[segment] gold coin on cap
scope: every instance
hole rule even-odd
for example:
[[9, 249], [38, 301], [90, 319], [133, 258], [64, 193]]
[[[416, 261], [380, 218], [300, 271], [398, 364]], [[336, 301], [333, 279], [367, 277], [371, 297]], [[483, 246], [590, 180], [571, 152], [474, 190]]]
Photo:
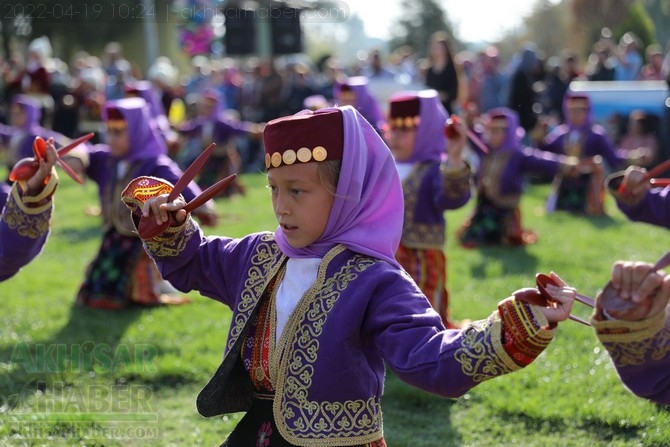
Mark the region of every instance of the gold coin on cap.
[[405, 127], [409, 128], [413, 127], [413, 121], [412, 117], [406, 117], [405, 120]]
[[313, 149], [312, 154], [314, 159], [319, 162], [324, 161], [327, 157], [327, 150], [322, 146], [318, 146]]
[[306, 147], [301, 147], [297, 152], [297, 158], [300, 162], [304, 163], [309, 162], [312, 158], [312, 154], [310, 149]]
[[282, 156], [283, 162], [287, 165], [292, 165], [296, 160], [296, 153], [293, 149], [289, 149], [284, 152]]
[[278, 167], [280, 166], [282, 161], [282, 157], [280, 153], [278, 152], [276, 152], [272, 154], [271, 158], [271, 162], [273, 167]]
[[266, 169], [270, 168], [271, 164], [271, 160], [270, 155], [266, 153], [265, 156], [265, 163]]

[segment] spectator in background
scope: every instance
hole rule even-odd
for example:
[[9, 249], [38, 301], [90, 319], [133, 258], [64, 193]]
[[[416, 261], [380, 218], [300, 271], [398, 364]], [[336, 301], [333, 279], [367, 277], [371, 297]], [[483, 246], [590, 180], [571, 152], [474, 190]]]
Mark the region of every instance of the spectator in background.
[[558, 65], [556, 71], [548, 73], [546, 78], [546, 100], [544, 113], [553, 115], [559, 123], [563, 122], [565, 118], [562, 108], [564, 97], [572, 81], [580, 78], [582, 74], [578, 64], [578, 58], [576, 53], [568, 49], [564, 49], [558, 61]]
[[[178, 84], [179, 70], [168, 57], [158, 57], [152, 66], [148, 69], [147, 76], [148, 80], [152, 83], [158, 97], [160, 105], [158, 109], [162, 108], [164, 114], [169, 117], [173, 101], [182, 94], [178, 91]], [[203, 80], [203, 85], [199, 86], [204, 88], [205, 84]]]
[[614, 67], [615, 69], [615, 80], [620, 81], [630, 81], [638, 79], [643, 62], [643, 59], [639, 51], [640, 47], [639, 39], [633, 32], [626, 32], [621, 38], [618, 46], [614, 52], [616, 62]]
[[648, 168], [653, 166], [658, 158], [659, 142], [654, 129], [651, 126], [650, 118], [643, 110], [632, 110], [628, 118], [627, 131], [623, 136], [618, 145], [618, 153], [620, 157], [630, 160], [633, 164]]
[[428, 46], [427, 66], [425, 72], [425, 82], [426, 86], [437, 91], [440, 97], [442, 104], [450, 115], [456, 110], [459, 91], [459, 78], [457, 68], [454, 59], [455, 55], [450, 37], [446, 32], [438, 31], [431, 35]]
[[28, 56], [26, 64], [11, 82], [8, 86], [10, 90], [22, 93], [33, 97], [41, 103], [41, 119], [40, 124], [46, 127], [51, 127], [51, 123], [54, 106], [53, 98], [51, 95], [51, 81], [49, 72], [47, 68], [48, 63], [52, 55], [52, 47], [48, 37], [44, 36], [32, 40], [28, 47]]
[[598, 41], [593, 46], [593, 51], [589, 57], [586, 72], [588, 81], [610, 81], [614, 80], [615, 74], [615, 70], [612, 61], [609, 47], [603, 41]]
[[519, 123], [526, 133], [526, 135], [537, 125], [539, 110], [537, 110], [538, 96], [534, 86], [535, 82], [539, 81], [543, 76], [543, 64], [537, 53], [537, 46], [533, 43], [527, 43], [524, 47], [520, 55], [519, 63], [512, 75], [508, 101], [508, 107], [517, 112], [519, 119]]
[[369, 54], [369, 61], [367, 66], [363, 68], [362, 74], [372, 80], [393, 80], [395, 76], [394, 72], [387, 67], [383, 60], [381, 52], [377, 49], [372, 49]]
[[645, 53], [646, 63], [641, 67], [639, 79], [642, 80], [654, 80], [659, 81], [665, 80], [662, 70], [664, 58], [662, 47], [657, 44], [652, 44], [646, 47]]
[[498, 48], [494, 46], [490, 46], [483, 52], [482, 63], [482, 71], [478, 101], [480, 113], [484, 113], [494, 108], [503, 107], [506, 103], [508, 78], [500, 69], [499, 64], [499, 55]]

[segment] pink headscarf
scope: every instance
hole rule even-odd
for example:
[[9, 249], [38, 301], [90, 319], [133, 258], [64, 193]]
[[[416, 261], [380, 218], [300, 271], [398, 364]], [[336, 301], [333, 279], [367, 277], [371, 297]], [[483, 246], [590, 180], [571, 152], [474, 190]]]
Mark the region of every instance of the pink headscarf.
[[342, 244], [353, 251], [378, 258], [398, 266], [395, 256], [400, 240], [403, 220], [403, 198], [402, 189], [392, 154], [382, 139], [366, 119], [351, 106], [319, 109], [315, 112], [303, 111], [293, 116], [312, 113], [317, 114], [339, 109], [343, 116], [344, 145], [341, 170], [336, 190], [336, 194], [324, 232], [317, 241], [307, 247], [296, 249], [288, 243], [281, 227], [276, 228], [275, 238], [282, 252], [288, 256], [301, 258], [314, 257], [322, 257], [337, 244]]

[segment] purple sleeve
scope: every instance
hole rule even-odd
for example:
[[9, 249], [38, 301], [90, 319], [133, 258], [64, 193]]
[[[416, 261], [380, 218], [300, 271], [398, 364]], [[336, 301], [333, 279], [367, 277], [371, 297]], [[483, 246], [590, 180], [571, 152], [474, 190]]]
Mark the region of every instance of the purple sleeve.
[[[497, 310], [488, 319], [474, 322], [462, 330], [448, 330], [443, 328], [439, 315], [431, 309], [430, 304], [413, 283], [397, 275], [386, 275], [382, 272], [374, 272], [377, 287], [367, 313], [367, 322], [364, 329], [374, 342], [374, 347], [380, 351], [387, 364], [403, 381], [426, 391], [448, 397], [458, 397], [482, 382], [523, 368], [508, 353], [503, 346], [503, 322]], [[553, 336], [553, 332], [535, 327], [534, 332], [543, 334], [547, 344]], [[541, 323], [547, 324], [538, 307], [532, 311]]]
[[654, 188], [648, 191], [644, 197], [638, 202], [634, 204], [630, 204], [626, 203], [617, 197], [617, 204], [620, 209], [631, 221], [642, 222], [667, 228], [670, 228], [670, 186], [663, 188]]
[[441, 212], [461, 208], [470, 200], [471, 196], [472, 170], [468, 167], [452, 170], [445, 163], [437, 164], [430, 167], [426, 174], [429, 184], [428, 189], [423, 187], [419, 194], [421, 196], [432, 198], [435, 208]]
[[[0, 218], [0, 282], [12, 277], [23, 267], [33, 260], [41, 251], [49, 235], [49, 226], [53, 205], [49, 194], [45, 204], [37, 204], [33, 207], [27, 207], [22, 201], [18, 190], [18, 186], [14, 186], [8, 196]], [[51, 194], [55, 187], [51, 187]], [[0, 194], [5, 195], [6, 191]]]
[[646, 320], [628, 322], [615, 320], [598, 321], [592, 320], [597, 336], [610, 355], [612, 363], [621, 381], [631, 392], [640, 397], [665, 405], [670, 405], [670, 334], [670, 308], [666, 308], [666, 312], [662, 312]]
[[154, 259], [162, 276], [181, 292], [197, 291], [203, 295], [232, 306], [242, 289], [241, 283], [248, 268], [247, 263], [251, 262], [255, 248], [253, 235], [240, 239], [234, 239], [223, 237], [205, 237], [193, 219], [188, 219], [172, 236], [168, 234], [145, 242], [145, 248]]
[[527, 147], [523, 149], [522, 167], [523, 173], [533, 173], [554, 176], [557, 174], [560, 168], [562, 158], [560, 155], [547, 151]]

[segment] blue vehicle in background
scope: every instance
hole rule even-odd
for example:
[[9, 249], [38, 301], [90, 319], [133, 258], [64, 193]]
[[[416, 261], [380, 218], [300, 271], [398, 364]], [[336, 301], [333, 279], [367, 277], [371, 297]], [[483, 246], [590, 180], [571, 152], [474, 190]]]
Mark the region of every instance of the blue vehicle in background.
[[611, 128], [614, 122], [625, 123], [632, 110], [641, 110], [653, 119], [660, 144], [660, 156], [664, 159], [670, 158], [670, 149], [669, 145], [670, 139], [670, 101], [668, 84], [664, 81], [573, 81], [569, 87], [570, 91], [587, 95], [591, 98], [593, 118], [606, 128]]

